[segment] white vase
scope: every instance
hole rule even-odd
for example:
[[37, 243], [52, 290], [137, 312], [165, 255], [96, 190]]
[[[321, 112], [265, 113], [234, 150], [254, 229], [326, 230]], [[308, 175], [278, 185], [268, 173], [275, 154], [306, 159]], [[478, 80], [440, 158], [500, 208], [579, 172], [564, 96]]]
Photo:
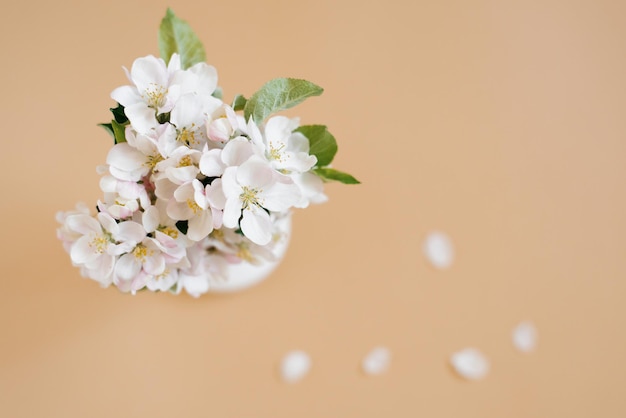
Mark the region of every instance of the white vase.
[[237, 264], [230, 264], [227, 268], [227, 280], [217, 280], [211, 281], [209, 292], [216, 293], [228, 293], [240, 291], [250, 287], [266, 279], [277, 267], [284, 257], [290, 240], [292, 227], [291, 216], [287, 215], [277, 226], [281, 238], [276, 243], [272, 251], [275, 257], [275, 261], [267, 261], [257, 265], [244, 262]]

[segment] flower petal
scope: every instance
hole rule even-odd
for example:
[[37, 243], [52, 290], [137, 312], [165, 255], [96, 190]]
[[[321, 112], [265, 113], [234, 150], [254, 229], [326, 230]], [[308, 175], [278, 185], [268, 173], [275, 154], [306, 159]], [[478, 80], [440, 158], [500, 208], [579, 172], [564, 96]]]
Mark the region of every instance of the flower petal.
[[142, 216], [142, 223], [144, 228], [147, 233], [151, 233], [155, 231], [159, 225], [160, 221], [160, 214], [158, 208], [155, 206], [151, 206], [146, 208]]
[[238, 196], [236, 197], [228, 198], [226, 201], [224, 210], [223, 215], [223, 225], [228, 228], [237, 228], [239, 221], [240, 216], [241, 218], [242, 202]]
[[73, 231], [77, 232], [83, 235], [91, 233], [102, 234], [102, 228], [99, 222], [95, 219], [89, 215], [85, 214], [74, 214], [67, 217], [65, 222], [68, 228]]
[[94, 249], [91, 243], [91, 237], [87, 236], [82, 236], [71, 246], [70, 256], [73, 263], [78, 265], [87, 263], [92, 261], [96, 259], [99, 255]]
[[143, 226], [143, 225], [133, 221], [126, 221], [118, 224], [118, 230], [114, 237], [118, 241], [138, 243], [142, 241], [146, 236], [146, 231]]
[[156, 114], [155, 110], [149, 107], [146, 103], [140, 102], [125, 108], [125, 113], [134, 129], [138, 132], [144, 134], [148, 134], [159, 125], [156, 119]]
[[297, 185], [290, 180], [290, 183], [278, 182], [272, 186], [264, 190], [261, 194], [263, 200], [263, 207], [271, 211], [282, 212], [297, 204], [301, 200], [300, 190]]
[[243, 212], [243, 217], [240, 223], [242, 232], [253, 242], [259, 245], [266, 245], [271, 241], [272, 235], [272, 224], [268, 213], [262, 209], [257, 207], [253, 207], [250, 209], [245, 209]]
[[111, 94], [111, 98], [126, 108], [137, 103], [142, 103], [143, 99], [136, 88], [131, 86], [122, 86], [115, 89]]
[[222, 150], [220, 149], [213, 149], [206, 152], [204, 152], [200, 160], [199, 165], [200, 170], [205, 176], [212, 177], [218, 177], [222, 175], [226, 167], [221, 158]]
[[147, 89], [153, 88], [154, 85], [164, 87], [168, 86], [169, 82], [167, 69], [163, 60], [150, 55], [151, 56], [142, 57], [135, 60], [131, 69], [131, 78], [140, 92], [142, 92]]
[[199, 241], [207, 237], [209, 233], [213, 230], [213, 223], [212, 214], [210, 210], [203, 210], [190, 219], [188, 224], [188, 228], [187, 237], [194, 241]]
[[221, 157], [223, 162], [228, 166], [238, 166], [242, 164], [254, 154], [254, 146], [246, 139], [242, 137], [237, 137], [228, 142], [222, 151]]
[[136, 257], [131, 254], [125, 254], [120, 257], [115, 266], [115, 276], [120, 279], [127, 281], [134, 279], [138, 274], [141, 270], [141, 264]]
[[256, 156], [252, 156], [237, 169], [237, 182], [243, 186], [249, 186], [255, 188], [262, 188], [273, 182], [274, 178], [274, 171], [263, 158]]
[[165, 271], [165, 261], [163, 255], [159, 252], [153, 255], [146, 258], [143, 264], [143, 270], [150, 275], [157, 276], [161, 274]]

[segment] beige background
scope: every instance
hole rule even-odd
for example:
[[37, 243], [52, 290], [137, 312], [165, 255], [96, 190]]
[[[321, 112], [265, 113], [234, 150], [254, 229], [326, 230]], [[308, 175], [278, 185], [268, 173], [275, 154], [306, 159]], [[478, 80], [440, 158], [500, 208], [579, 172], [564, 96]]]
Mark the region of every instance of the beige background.
[[[626, 415], [626, 262], [626, 138], [626, 3], [619, 1], [332, 1], [173, 1], [168, 4], [194, 27], [219, 73], [226, 97], [252, 93], [264, 82], [279, 75], [306, 78], [326, 88], [325, 94], [293, 109], [305, 124], [326, 123], [341, 145], [335, 166], [358, 176], [361, 186], [328, 185], [329, 203], [296, 213], [294, 236], [286, 260], [269, 280], [242, 294], [199, 298], [145, 293], [132, 297], [81, 278], [55, 237], [55, 211], [72, 209], [78, 200], [93, 205], [100, 195], [95, 167], [103, 162], [111, 140], [96, 124], [108, 120], [109, 92], [126, 81], [120, 66], [130, 66], [136, 57], [157, 53], [156, 32], [168, 2], [161, 1], [53, 2], [39, 0], [3, 3], [0, 29], [2, 145], [0, 156], [0, 190], [2, 291], [0, 295], [0, 416], [7, 417], [569, 417], [622, 417]], [[467, 346], [477, 346], [492, 360], [492, 372], [481, 382], [467, 382], [456, 377], [446, 363], [450, 353]], [[432, 229], [448, 232], [455, 244], [458, 258], [447, 272], [431, 268], [420, 250], [424, 237]], [[281, 356], [293, 347], [309, 351], [314, 363], [310, 376], [293, 386], [281, 382], [276, 371]], [[380, 343], [393, 350], [393, 367], [382, 377], [365, 377], [357, 368], [364, 353]], [[533, 320], [541, 333], [538, 351], [527, 356], [512, 349], [510, 330], [523, 319]]]

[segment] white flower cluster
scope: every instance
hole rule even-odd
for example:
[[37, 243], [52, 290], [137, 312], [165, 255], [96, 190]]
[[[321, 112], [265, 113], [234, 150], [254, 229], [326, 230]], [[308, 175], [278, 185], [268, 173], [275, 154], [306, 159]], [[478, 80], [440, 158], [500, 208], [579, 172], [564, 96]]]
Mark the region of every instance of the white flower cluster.
[[212, 280], [224, 279], [228, 264], [242, 262], [261, 263], [272, 259], [272, 247], [281, 237], [280, 223], [287, 221], [291, 207], [303, 208], [326, 200], [321, 179], [311, 171], [318, 159], [309, 153], [309, 140], [296, 130], [299, 120], [275, 115], [257, 126], [252, 117], [247, 121], [231, 107], [214, 96], [217, 85], [217, 70], [203, 62], [182, 70], [179, 56], [174, 54], [167, 65], [162, 59], [151, 56], [136, 59], [127, 75], [132, 84], [114, 89], [110, 96], [123, 107], [126, 120], [122, 125], [124, 141], [116, 141], [99, 171], [102, 175], [100, 186], [105, 196], [97, 204], [98, 213], [93, 217], [85, 206], [58, 215], [58, 234], [74, 265], [80, 267], [81, 273], [106, 287], [113, 284], [126, 293], [145, 289], [179, 293], [183, 289], [195, 297], [206, 292]]

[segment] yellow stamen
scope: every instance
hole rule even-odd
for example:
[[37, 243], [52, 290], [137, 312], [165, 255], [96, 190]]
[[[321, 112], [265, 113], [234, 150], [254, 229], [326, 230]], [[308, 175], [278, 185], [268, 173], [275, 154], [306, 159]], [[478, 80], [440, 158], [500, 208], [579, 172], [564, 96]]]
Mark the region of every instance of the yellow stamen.
[[143, 263], [144, 261], [145, 263], [145, 258], [152, 255], [153, 251], [150, 250], [142, 244], [138, 244], [135, 248], [132, 252], [132, 253], [135, 257], [137, 259]]
[[166, 268], [163, 273], [157, 276], [155, 276], [155, 280], [160, 280], [166, 277], [170, 274], [170, 270]]
[[151, 169], [153, 169], [159, 162], [163, 161], [163, 157], [159, 154], [155, 154], [147, 157], [147, 161], [143, 164]]
[[252, 188], [245, 186], [242, 187], [242, 193], [239, 195], [243, 203], [243, 209], [248, 209], [251, 205], [262, 206], [262, 200], [256, 195], [263, 191], [260, 189]]
[[93, 240], [89, 243], [89, 247], [95, 247], [95, 251], [99, 254], [103, 254], [105, 252], [108, 242], [109, 242], [105, 236], [100, 235], [93, 238]]
[[247, 243], [240, 243], [238, 246], [238, 251], [236, 254], [237, 257], [245, 261], [249, 262], [253, 262], [256, 260], [255, 259], [252, 254]]
[[174, 239], [177, 239], [179, 231], [175, 228], [169, 226], [167, 227], [159, 226], [158, 230]]
[[189, 146], [197, 144], [200, 142], [195, 138], [195, 129], [194, 131], [195, 124], [192, 123], [191, 127], [190, 129], [186, 128], [184, 128], [178, 132], [177, 140]]
[[156, 84], [152, 82], [141, 97], [148, 102], [148, 106], [156, 109], [164, 105], [167, 89], [162, 86]]
[[194, 214], [197, 214], [198, 211], [202, 210], [199, 206], [195, 201], [191, 199], [187, 199], [187, 203], [188, 207], [192, 210]]
[[182, 167], [192, 166], [193, 164], [191, 157], [188, 155], [184, 155], [179, 161], [178, 166], [179, 168]]
[[285, 144], [281, 144], [278, 148], [275, 148], [272, 143], [269, 144], [270, 148], [268, 158], [274, 160], [281, 162], [283, 162], [285, 157], [281, 152], [282, 150], [285, 146]]

